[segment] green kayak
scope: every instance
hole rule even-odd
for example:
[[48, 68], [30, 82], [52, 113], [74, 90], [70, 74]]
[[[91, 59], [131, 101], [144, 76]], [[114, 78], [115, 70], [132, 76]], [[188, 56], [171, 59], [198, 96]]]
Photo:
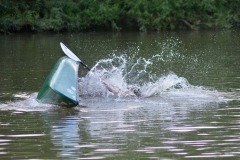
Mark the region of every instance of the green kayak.
[[79, 62], [77, 62], [67, 57], [61, 57], [55, 65], [51, 72], [46, 79], [41, 89], [38, 94], [37, 98], [38, 102], [43, 103], [54, 104], [56, 105], [70, 107], [77, 106], [79, 102], [78, 89], [78, 74]]

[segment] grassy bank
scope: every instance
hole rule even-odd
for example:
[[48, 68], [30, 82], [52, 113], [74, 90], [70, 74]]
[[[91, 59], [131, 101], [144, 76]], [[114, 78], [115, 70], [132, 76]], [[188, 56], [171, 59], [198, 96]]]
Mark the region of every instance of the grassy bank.
[[29, 31], [52, 31], [56, 32], [63, 31], [75, 31], [98, 30], [114, 30], [118, 31], [130, 29], [135, 29], [140, 31], [155, 30], [191, 30], [215, 28], [239, 28], [240, 20], [240, 12], [238, 12], [240, 7], [240, 0], [200, 0], [196, 1], [188, 0], [66, 0], [0, 0], [0, 32], [6, 32]]

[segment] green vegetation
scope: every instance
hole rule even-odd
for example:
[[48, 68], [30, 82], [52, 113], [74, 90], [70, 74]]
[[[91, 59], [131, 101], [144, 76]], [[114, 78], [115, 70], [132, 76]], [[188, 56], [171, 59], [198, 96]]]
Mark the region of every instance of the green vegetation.
[[239, 27], [240, 21], [240, 0], [0, 0], [0, 32], [12, 32], [25, 30], [30, 31], [73, 31], [96, 30], [125, 30], [130, 28], [137, 29], [141, 31], [154, 30], [169, 30], [190, 29], [225, 28]]

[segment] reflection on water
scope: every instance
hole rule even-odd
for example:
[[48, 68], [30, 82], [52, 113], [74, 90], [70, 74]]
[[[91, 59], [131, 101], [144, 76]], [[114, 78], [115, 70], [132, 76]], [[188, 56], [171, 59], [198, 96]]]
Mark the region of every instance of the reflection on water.
[[72, 116], [68, 116], [59, 121], [58, 127], [53, 127], [52, 136], [52, 140], [56, 147], [60, 147], [57, 154], [61, 154], [61, 157], [65, 156], [87, 158], [93, 159], [97, 158], [116, 157], [114, 156], [125, 158], [130, 157], [135, 158], [139, 156], [148, 157], [168, 157], [170, 153], [177, 156], [182, 156], [186, 158], [209, 157], [227, 157], [238, 156], [239, 152], [238, 124], [233, 124], [228, 128], [224, 119], [219, 119], [219, 115], [212, 116], [211, 113], [218, 113], [218, 104], [213, 104], [205, 106], [198, 106], [199, 108], [192, 111], [186, 108], [175, 108], [174, 111], [168, 108], [157, 106], [150, 107], [150, 106], [134, 107], [134, 103], [127, 103], [117, 102], [98, 110], [96, 105], [90, 106], [81, 111], [77, 117]]
[[[240, 81], [238, 49], [239, 35], [237, 31], [213, 32], [198, 32], [140, 33], [102, 33], [51, 35], [18, 35], [11, 37], [0, 37], [1, 56], [0, 61], [0, 110], [0, 154], [3, 159], [136, 159], [171, 159], [236, 158], [240, 157], [239, 119], [240, 115], [239, 91]], [[59, 45], [61, 40], [72, 50], [89, 66], [94, 66], [90, 73], [81, 67], [79, 72], [81, 93], [79, 106], [72, 108], [66, 108], [45, 104], [41, 104], [36, 101], [37, 92], [56, 61], [63, 55]], [[103, 86], [101, 81], [102, 77], [124, 89], [129, 86], [138, 86], [147, 97], [138, 99], [114, 96]], [[12, 44], [17, 44], [14, 48]]]
[[52, 143], [57, 147], [52, 149], [58, 151], [58, 156], [61, 157], [69, 157], [67, 156], [76, 157], [77, 154], [78, 156], [78, 148], [76, 148], [76, 147], [81, 140], [78, 133], [79, 133], [78, 122], [79, 124], [79, 118], [75, 116], [67, 116], [61, 119], [61, 120], [51, 124], [52, 125], [52, 129], [51, 133], [52, 137]]
[[[225, 157], [239, 156], [239, 122], [238, 118], [239, 108], [228, 107], [226, 112], [225, 106], [232, 105], [229, 103], [224, 103], [199, 101], [197, 106], [191, 101], [182, 103], [178, 100], [172, 101], [163, 101], [158, 104], [150, 104], [154, 99], [132, 101], [128, 99], [123, 100], [107, 99], [93, 97], [88, 99], [82, 102], [86, 106], [79, 106], [71, 109], [57, 108], [53, 108], [47, 111], [40, 112], [2, 111], [1, 120], [1, 138], [2, 153], [5, 157], [20, 158], [25, 157], [29, 158], [44, 157], [44, 155], [50, 157], [58, 157], [75, 159], [79, 158], [86, 159], [101, 159], [117, 157], [125, 159], [128, 158], [138, 159], [138, 157], [152, 158], [155, 157], [170, 158], [175, 156], [179, 156], [183, 158]], [[20, 145], [22, 147], [20, 150], [12, 149]], [[25, 156], [26, 150], [31, 152], [32, 154]], [[19, 152], [23, 154], [15, 155]]]

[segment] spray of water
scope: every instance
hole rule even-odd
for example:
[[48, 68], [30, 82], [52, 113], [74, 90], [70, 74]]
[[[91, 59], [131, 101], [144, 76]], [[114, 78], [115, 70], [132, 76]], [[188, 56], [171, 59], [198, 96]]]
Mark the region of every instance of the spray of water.
[[150, 59], [141, 58], [137, 58], [134, 62], [133, 58], [126, 55], [122, 55], [118, 56], [113, 54], [107, 59], [103, 59], [99, 60], [89, 73], [84, 77], [79, 77], [79, 91], [80, 95], [101, 96], [108, 97], [114, 95], [103, 85], [103, 81], [115, 86], [121, 90], [126, 92], [130, 88], [139, 88], [143, 96], [144, 97], [160, 96], [162, 92], [175, 89], [181, 89], [192, 88], [195, 86], [190, 85], [186, 78], [178, 77], [174, 72], [170, 72], [165, 75], [158, 76], [150, 70], [154, 64], [155, 60], [160, 60], [161, 55], [153, 55]]

